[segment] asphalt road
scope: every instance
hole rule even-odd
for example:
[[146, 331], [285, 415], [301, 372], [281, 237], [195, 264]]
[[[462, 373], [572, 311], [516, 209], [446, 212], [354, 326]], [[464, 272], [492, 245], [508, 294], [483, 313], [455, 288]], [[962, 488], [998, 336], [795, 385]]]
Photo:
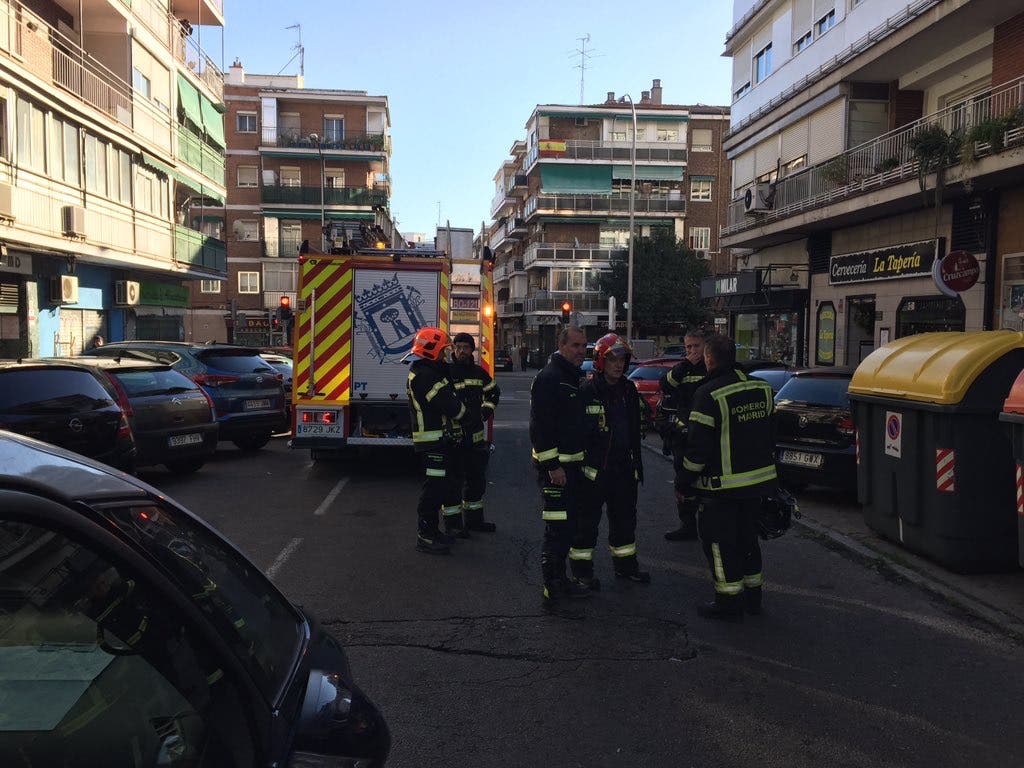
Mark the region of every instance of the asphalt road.
[[413, 461], [383, 450], [346, 463], [311, 463], [307, 452], [290, 451], [282, 438], [252, 458], [226, 447], [197, 475], [179, 479], [157, 470], [142, 476], [219, 527], [293, 598], [313, 612], [347, 645], [359, 682], [384, 711], [393, 733], [392, 766], [526, 766], [744, 766], [1024, 766], [1024, 671], [1019, 644], [873, 563], [868, 564], [797, 528], [765, 546], [766, 612], [739, 625], [720, 625], [697, 617], [694, 605], [711, 597], [710, 577], [697, 543], [666, 543], [661, 534], [675, 523], [669, 464], [653, 453], [647, 454], [647, 481], [641, 491], [638, 541], [642, 563], [654, 574], [651, 586], [615, 582], [606, 550], [595, 561], [604, 590], [584, 604], [583, 621], [545, 615], [540, 608], [540, 499], [530, 465], [527, 427], [530, 374], [498, 374], [502, 390], [487, 500], [488, 516], [500, 525], [497, 533], [459, 542], [451, 557], [427, 556], [414, 551], [415, 509], [419, 480]]

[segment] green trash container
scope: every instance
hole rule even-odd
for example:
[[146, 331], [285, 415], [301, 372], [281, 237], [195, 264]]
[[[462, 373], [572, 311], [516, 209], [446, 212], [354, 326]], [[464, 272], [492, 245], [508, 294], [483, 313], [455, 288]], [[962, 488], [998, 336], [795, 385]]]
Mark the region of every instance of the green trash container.
[[1003, 411], [999, 416], [1000, 420], [1009, 425], [1010, 437], [1015, 464], [1015, 505], [1017, 516], [1017, 526], [1018, 564], [1024, 568], [1024, 372], [1022, 372], [1015, 381], [1008, 396], [1004, 402]]
[[858, 496], [867, 525], [881, 535], [952, 570], [964, 573], [1012, 570], [1018, 566], [1015, 526], [1014, 464], [1009, 437], [999, 418], [1003, 403], [1024, 364], [1024, 334], [1008, 331], [923, 333], [897, 340], [871, 353], [854, 372], [849, 392], [857, 434]]

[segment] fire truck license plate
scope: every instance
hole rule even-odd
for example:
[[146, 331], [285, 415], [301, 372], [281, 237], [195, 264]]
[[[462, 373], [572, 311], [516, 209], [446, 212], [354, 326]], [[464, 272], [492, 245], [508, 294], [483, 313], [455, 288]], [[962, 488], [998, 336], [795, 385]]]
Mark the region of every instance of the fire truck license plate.
[[330, 425], [320, 424], [304, 424], [300, 423], [296, 425], [296, 436], [343, 436], [343, 425], [337, 424]]

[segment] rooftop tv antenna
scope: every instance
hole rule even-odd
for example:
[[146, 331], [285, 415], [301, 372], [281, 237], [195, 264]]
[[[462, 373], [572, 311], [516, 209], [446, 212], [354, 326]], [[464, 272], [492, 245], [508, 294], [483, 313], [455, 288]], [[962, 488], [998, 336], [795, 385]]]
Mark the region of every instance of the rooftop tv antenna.
[[576, 39], [581, 45], [570, 55], [574, 57], [579, 56], [579, 63], [574, 66], [580, 70], [580, 104], [584, 104], [585, 74], [589, 60], [594, 56], [593, 52], [587, 50], [587, 45], [591, 39], [588, 32], [583, 36]]
[[277, 74], [280, 75], [298, 56], [300, 67], [300, 76], [304, 78], [304, 48], [301, 39], [301, 24], [297, 23], [284, 28], [289, 30], [293, 29], [297, 30], [297, 43], [290, 49], [296, 52], [282, 68]]

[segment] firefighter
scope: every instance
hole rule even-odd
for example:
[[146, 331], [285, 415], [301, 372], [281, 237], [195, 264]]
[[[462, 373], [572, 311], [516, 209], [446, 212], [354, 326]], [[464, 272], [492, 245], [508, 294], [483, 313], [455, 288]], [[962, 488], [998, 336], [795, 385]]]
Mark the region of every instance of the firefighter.
[[715, 600], [697, 609], [701, 616], [740, 622], [744, 613], [760, 613], [763, 578], [757, 524], [762, 497], [774, 494], [778, 487], [774, 453], [774, 411], [772, 390], [766, 382], [748, 376], [735, 367], [735, 344], [727, 337], [715, 334], [706, 341], [704, 356], [708, 371], [707, 381], [697, 389], [689, 419], [689, 434], [681, 472], [676, 479], [676, 493], [695, 491], [699, 500], [698, 519], [700, 538], [713, 575]]
[[559, 610], [558, 601], [562, 596], [588, 598], [591, 590], [566, 576], [566, 559], [572, 544], [573, 527], [576, 523], [584, 448], [584, 406], [580, 393], [581, 371], [586, 345], [585, 335], [578, 327], [566, 326], [559, 332], [556, 351], [535, 378], [531, 387], [530, 433], [532, 456], [543, 498], [542, 518], [545, 523], [541, 560], [543, 586], [542, 605], [546, 610]]
[[624, 377], [632, 352], [630, 346], [616, 334], [610, 333], [597, 340], [594, 349], [594, 377], [582, 385], [582, 396], [585, 407], [587, 432], [579, 520], [569, 556], [573, 578], [594, 590], [599, 589], [600, 583], [593, 575], [593, 552], [597, 539], [602, 507], [606, 506], [608, 519], [608, 541], [616, 577], [646, 584], [650, 582], [650, 574], [639, 569], [635, 532], [637, 520], [637, 488], [643, 477], [641, 442], [644, 424], [644, 405], [633, 382]]
[[[707, 371], [704, 360], [705, 333], [700, 329], [692, 329], [684, 335], [685, 358], [661, 377], [660, 388], [664, 395], [662, 408], [667, 419], [662, 436], [673, 457], [673, 464], [677, 477], [681, 471], [687, 440], [687, 421], [696, 389], [706, 379]], [[677, 511], [680, 524], [678, 528], [665, 533], [665, 539], [672, 541], [694, 540], [698, 538], [696, 518], [697, 499], [688, 492], [677, 499]]]
[[425, 327], [418, 330], [409, 355], [418, 358], [411, 364], [407, 384], [407, 391], [411, 412], [414, 448], [421, 456], [424, 469], [424, 480], [418, 506], [417, 550], [432, 554], [449, 554], [452, 539], [439, 530], [439, 511], [449, 495], [450, 474], [453, 447], [461, 443], [463, 434], [460, 422], [466, 412], [456, 393], [445, 357], [449, 342], [446, 332], [437, 328]]
[[497, 525], [484, 519], [484, 506], [483, 499], [486, 488], [486, 473], [490, 452], [490, 445], [486, 433], [487, 420], [493, 416], [500, 397], [500, 389], [488, 373], [474, 361], [475, 340], [469, 333], [457, 333], [453, 340], [453, 361], [450, 367], [450, 374], [458, 397], [467, 410], [462, 422], [463, 436], [461, 444], [453, 450], [452, 481], [449, 489], [450, 495], [443, 509], [446, 531], [464, 538], [468, 538], [468, 531], [494, 532]]

